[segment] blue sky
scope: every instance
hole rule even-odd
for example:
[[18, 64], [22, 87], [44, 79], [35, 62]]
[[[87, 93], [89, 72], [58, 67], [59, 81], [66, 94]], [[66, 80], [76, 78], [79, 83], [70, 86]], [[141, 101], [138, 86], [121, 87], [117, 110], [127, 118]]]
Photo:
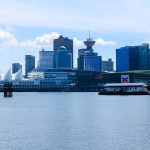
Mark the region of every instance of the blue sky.
[[11, 63], [16, 62], [20, 62], [24, 67], [24, 54], [30, 54], [35, 55], [38, 61], [38, 51], [43, 47], [47, 50], [52, 50], [53, 44], [52, 46], [53, 39], [58, 37], [59, 34], [74, 39], [74, 43], [75, 65], [76, 67], [76, 60], [78, 49], [84, 47], [81, 41], [88, 37], [88, 31], [90, 28], [92, 38], [98, 42], [94, 47], [95, 51], [99, 53], [103, 58], [105, 60], [111, 57], [115, 62], [115, 49], [122, 46], [129, 45], [137, 45], [146, 42], [150, 42], [150, 10], [149, 8], [150, 4], [150, 0], [139, 0], [135, 1], [127, 0], [112, 0], [114, 1], [106, 0], [78, 0], [74, 1], [66, 0], [25, 0], [27, 1], [19, 0], [2, 0], [0, 7], [0, 71], [4, 72], [11, 67]]

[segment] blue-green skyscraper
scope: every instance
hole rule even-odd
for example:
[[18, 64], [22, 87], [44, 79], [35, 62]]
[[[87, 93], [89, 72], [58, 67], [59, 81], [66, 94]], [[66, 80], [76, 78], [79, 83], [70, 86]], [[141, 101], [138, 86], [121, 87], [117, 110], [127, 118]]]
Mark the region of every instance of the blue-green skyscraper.
[[150, 53], [149, 44], [141, 44], [143, 45], [135, 46], [128, 46], [117, 49], [116, 50], [116, 71], [119, 72], [125, 71], [138, 70], [150, 70]]
[[54, 58], [55, 62], [55, 68], [60, 69], [72, 69], [72, 53], [68, 52], [70, 51], [65, 48], [67, 47], [61, 46], [55, 53], [55, 60]]

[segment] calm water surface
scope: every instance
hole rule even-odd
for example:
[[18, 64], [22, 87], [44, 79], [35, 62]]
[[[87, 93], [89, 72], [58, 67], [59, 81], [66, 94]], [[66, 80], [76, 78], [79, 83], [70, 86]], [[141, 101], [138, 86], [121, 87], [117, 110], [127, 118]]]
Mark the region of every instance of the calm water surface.
[[150, 96], [98, 96], [97, 93], [14, 93], [14, 98], [3, 98], [3, 94], [0, 92], [0, 150], [150, 150]]

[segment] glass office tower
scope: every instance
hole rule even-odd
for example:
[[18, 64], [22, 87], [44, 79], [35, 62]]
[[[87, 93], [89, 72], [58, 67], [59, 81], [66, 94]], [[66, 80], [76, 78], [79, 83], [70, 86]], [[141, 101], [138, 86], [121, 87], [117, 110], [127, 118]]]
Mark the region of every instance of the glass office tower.
[[150, 53], [149, 44], [141, 44], [143, 45], [135, 46], [128, 46], [117, 49], [116, 50], [116, 71], [119, 72], [125, 71], [138, 70], [150, 70]]
[[39, 59], [37, 68], [40, 69], [53, 69], [54, 67], [54, 51], [45, 51], [43, 48], [42, 51], [39, 51]]
[[27, 77], [28, 73], [34, 70], [35, 68], [35, 56], [29, 55], [25, 55], [25, 77]]
[[72, 69], [72, 53], [71, 53], [63, 46], [62, 46], [58, 49], [59, 50], [55, 52], [55, 67], [58, 69]]
[[72, 63], [70, 64], [72, 64], [71, 68], [73, 68], [73, 40], [68, 38], [69, 37], [65, 37], [61, 36], [59, 38], [54, 40], [53, 47], [53, 48], [55, 52], [59, 50], [58, 49], [62, 46], [64, 46], [72, 55]]
[[78, 59], [78, 70], [89, 71], [101, 71], [102, 69], [102, 58], [101, 56], [97, 56], [97, 53], [90, 53], [86, 52], [88, 53], [84, 53], [84, 55], [81, 55]]

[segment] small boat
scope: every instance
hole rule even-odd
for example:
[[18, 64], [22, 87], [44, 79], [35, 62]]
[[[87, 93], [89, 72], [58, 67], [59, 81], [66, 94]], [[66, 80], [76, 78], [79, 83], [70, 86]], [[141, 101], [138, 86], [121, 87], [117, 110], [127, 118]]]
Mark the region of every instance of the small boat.
[[147, 89], [147, 85], [143, 83], [108, 83], [110, 84], [105, 84], [103, 88], [100, 90], [99, 95], [149, 95], [150, 93]]

